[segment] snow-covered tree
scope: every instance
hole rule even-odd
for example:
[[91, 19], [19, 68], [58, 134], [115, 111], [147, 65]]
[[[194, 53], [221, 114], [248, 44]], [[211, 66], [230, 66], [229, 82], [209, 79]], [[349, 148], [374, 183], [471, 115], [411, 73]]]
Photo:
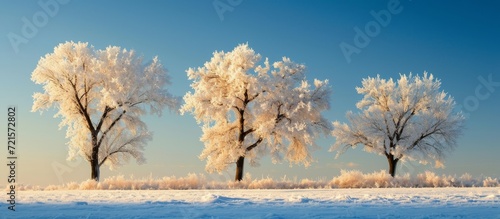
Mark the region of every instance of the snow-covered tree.
[[338, 150], [337, 157], [349, 148], [363, 145], [365, 151], [385, 156], [389, 164], [389, 172], [393, 177], [396, 172], [396, 166], [399, 161], [417, 161], [424, 164], [434, 162], [437, 167], [442, 167], [445, 154], [456, 147], [456, 139], [462, 134], [464, 117], [461, 112], [454, 112], [455, 102], [452, 97], [440, 89], [441, 81], [424, 71], [423, 77], [408, 75], [400, 75], [400, 79], [395, 83], [392, 79], [386, 80], [379, 77], [375, 78], [370, 77], [362, 81], [363, 86], [355, 88], [358, 93], [364, 95], [363, 99], [356, 104], [357, 108], [362, 111], [356, 114], [348, 112], [346, 116], [350, 124], [341, 123], [337, 121], [333, 123], [334, 129], [331, 134], [337, 139], [330, 151]]
[[167, 74], [157, 57], [148, 64], [144, 64], [142, 57], [138, 57], [133, 50], [128, 51], [119, 47], [110, 46], [103, 50], [96, 50], [87, 43], [66, 42], [55, 47], [53, 52], [41, 58], [32, 74], [32, 81], [43, 85], [44, 93], [34, 93], [34, 103], [31, 111], [41, 111], [53, 107], [57, 109], [56, 117], [62, 117], [60, 128], [67, 126], [66, 138], [69, 138], [69, 160], [79, 155], [83, 156], [91, 165], [91, 179], [98, 181], [100, 176], [99, 169], [104, 164], [108, 164], [112, 168], [116, 167], [133, 158], [139, 163], [146, 161], [143, 155], [144, 148], [151, 135], [148, 131], [145, 123], [139, 117], [148, 113], [160, 115], [163, 109], [167, 107], [173, 110], [177, 108], [177, 99], [170, 95], [164, 87], [169, 81]]
[[241, 181], [243, 174], [244, 159], [248, 158], [251, 164], [256, 165], [260, 157], [265, 154], [271, 154], [274, 163], [282, 161], [283, 156], [292, 164], [302, 163], [307, 167], [312, 161], [310, 151], [315, 147], [314, 140], [320, 134], [329, 134], [332, 125], [322, 117], [321, 112], [329, 108], [329, 99], [330, 89], [327, 81], [314, 80], [313, 86], [305, 78], [305, 66], [291, 61], [286, 57], [270, 66], [268, 59], [261, 65], [257, 64], [262, 57], [245, 44], [237, 46], [232, 52], [214, 52], [213, 57], [201, 67], [187, 69], [188, 78], [194, 82], [190, 85], [195, 93], [188, 92], [184, 97], [185, 103], [181, 109], [182, 113], [191, 112], [194, 116], [198, 123], [203, 123], [201, 140], [206, 145], [199, 158], [207, 160], [206, 170], [210, 172], [216, 171], [220, 172], [227, 168], [229, 164], [236, 163], [236, 170], [235, 181]]

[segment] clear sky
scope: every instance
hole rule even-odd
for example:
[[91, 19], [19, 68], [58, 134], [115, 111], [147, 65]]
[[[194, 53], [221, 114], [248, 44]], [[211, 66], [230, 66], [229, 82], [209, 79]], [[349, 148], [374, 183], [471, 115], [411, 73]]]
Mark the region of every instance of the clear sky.
[[[398, 78], [400, 73], [432, 73], [442, 81], [442, 89], [452, 95], [468, 116], [464, 135], [458, 139], [458, 147], [446, 160], [446, 168], [434, 170], [438, 173], [461, 175], [466, 172], [478, 177], [482, 175], [500, 177], [500, 86], [484, 86], [481, 81], [500, 81], [500, 3], [496, 1], [417, 1], [402, 0], [398, 3], [387, 0], [377, 1], [280, 1], [219, 0], [193, 1], [61, 1], [58, 8], [51, 6], [47, 12], [42, 5], [49, 0], [29, 1], [8, 1], [0, 2], [0, 98], [1, 112], [7, 115], [7, 105], [18, 106], [18, 176], [21, 183], [36, 185], [56, 184], [87, 180], [90, 175], [90, 166], [85, 162], [68, 162], [65, 129], [58, 130], [59, 119], [53, 118], [54, 110], [42, 114], [30, 112], [33, 93], [43, 90], [29, 79], [41, 56], [52, 52], [55, 45], [67, 41], [85, 41], [100, 49], [113, 45], [135, 50], [149, 60], [157, 54], [172, 76], [171, 93], [181, 97], [190, 89], [185, 70], [191, 67], [199, 67], [210, 58], [215, 50], [229, 51], [239, 44], [247, 42], [257, 52], [275, 62], [283, 56], [307, 65], [307, 78], [329, 79], [332, 86], [331, 109], [323, 114], [331, 121], [345, 121], [345, 111], [356, 110], [355, 103], [362, 98], [354, 91], [364, 77], [379, 75], [384, 78]], [[204, 173], [205, 162], [197, 159], [204, 145], [199, 140], [202, 131], [191, 115], [183, 116], [166, 111], [161, 118], [149, 116], [144, 119], [155, 136], [146, 149], [147, 164], [138, 165], [134, 162], [113, 171], [102, 168], [102, 178], [117, 175], [141, 177], [185, 176], [189, 173]], [[359, 147], [346, 153], [337, 159], [328, 151], [335, 138], [326, 137], [316, 141], [321, 148], [313, 154], [317, 162], [308, 168], [271, 163], [270, 157], [263, 158], [260, 167], [245, 166], [245, 172], [258, 177], [329, 179], [339, 174], [341, 169], [357, 169], [367, 172], [386, 170], [388, 165], [384, 157], [366, 153]], [[398, 169], [399, 173], [420, 173], [433, 167], [407, 162]], [[386, 10], [392, 18], [378, 22], [370, 11], [378, 12]], [[339, 45], [343, 42], [357, 48], [357, 52], [346, 56]], [[220, 176], [210, 175], [215, 179], [233, 179], [234, 168]], [[26, 40], [14, 47], [9, 38], [14, 34]], [[356, 28], [368, 35], [368, 43], [357, 38]], [[7, 149], [3, 147], [0, 157], [0, 163], [6, 163]], [[35, 26], [36, 31], [25, 27], [27, 21]]]

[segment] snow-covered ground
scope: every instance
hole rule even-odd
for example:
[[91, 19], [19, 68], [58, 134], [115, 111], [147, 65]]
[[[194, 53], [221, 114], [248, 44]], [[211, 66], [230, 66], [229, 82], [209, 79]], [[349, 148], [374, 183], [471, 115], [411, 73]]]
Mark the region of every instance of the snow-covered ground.
[[16, 213], [9, 211], [6, 204], [2, 201], [0, 218], [184, 218], [478, 218], [500, 218], [500, 188], [482, 188], [391, 188], [369, 189], [309, 189], [287, 190], [101, 190], [39, 191], [19, 191], [17, 197]]

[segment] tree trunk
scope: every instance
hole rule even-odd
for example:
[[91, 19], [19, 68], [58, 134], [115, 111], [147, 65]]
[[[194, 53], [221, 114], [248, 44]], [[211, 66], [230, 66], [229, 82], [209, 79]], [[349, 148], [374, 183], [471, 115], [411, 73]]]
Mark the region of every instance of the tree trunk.
[[396, 172], [397, 164], [399, 160], [398, 158], [394, 159], [394, 156], [392, 155], [388, 155], [387, 157], [389, 165], [389, 174], [393, 177], [395, 177]]
[[244, 158], [243, 156], [240, 156], [237, 161], [236, 166], [235, 182], [236, 181], [241, 181], [243, 177]]
[[91, 167], [91, 179], [97, 181], [99, 181], [100, 173], [99, 167], [100, 169], [99, 160], [98, 153], [99, 155], [99, 149], [97, 137], [97, 134], [93, 134], [92, 138], [92, 142], [93, 148], [92, 146], [92, 151], [90, 163]]
[[97, 154], [99, 154], [93, 152], [92, 154], [91, 163], [90, 161], [91, 169], [91, 179], [96, 180], [94, 181], [99, 181], [100, 173], [98, 158]]

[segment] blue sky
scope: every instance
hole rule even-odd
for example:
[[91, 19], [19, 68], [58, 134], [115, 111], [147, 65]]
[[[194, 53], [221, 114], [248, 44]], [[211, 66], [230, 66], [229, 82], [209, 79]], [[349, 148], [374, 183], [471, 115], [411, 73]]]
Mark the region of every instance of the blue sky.
[[[171, 93], [182, 97], [190, 88], [185, 72], [190, 67], [199, 67], [210, 58], [215, 50], [231, 50], [240, 43], [247, 43], [257, 52], [274, 62], [284, 56], [307, 66], [309, 79], [329, 79], [332, 86], [331, 109], [323, 114], [331, 121], [345, 121], [345, 111], [355, 110], [355, 103], [362, 98], [354, 91], [364, 77], [379, 75], [385, 78], [398, 78], [400, 73], [432, 73], [442, 81], [442, 89], [452, 95], [468, 116], [464, 135], [458, 139], [458, 147], [447, 159], [446, 168], [434, 170], [439, 173], [462, 175], [465, 171], [475, 176], [483, 175], [499, 177], [500, 134], [500, 86], [494, 86], [487, 90], [481, 79], [500, 82], [500, 2], [483, 0], [480, 4], [469, 1], [383, 1], [211, 1], [62, 1], [54, 16], [47, 15], [40, 3], [54, 1], [1, 1], [0, 14], [0, 72], [2, 76], [0, 98], [4, 114], [9, 105], [17, 105], [19, 126], [18, 131], [19, 180], [25, 184], [44, 185], [86, 180], [91, 173], [87, 162], [68, 162], [65, 130], [58, 130], [59, 119], [53, 119], [54, 110], [42, 114], [30, 112], [33, 92], [41, 91], [41, 87], [31, 82], [30, 77], [40, 57], [53, 51], [54, 46], [64, 41], [86, 41], [99, 49], [112, 45], [135, 50], [149, 60], [157, 54], [172, 76]], [[147, 164], [138, 165], [133, 162], [114, 171], [102, 170], [102, 178], [116, 175], [143, 177], [184, 176], [190, 173], [204, 173], [205, 162], [197, 159], [204, 145], [199, 140], [201, 129], [190, 115], [183, 116], [166, 111], [162, 117], [144, 117], [155, 137], [146, 148]], [[313, 154], [317, 162], [307, 169], [302, 166], [291, 166], [287, 163], [273, 165], [268, 157], [263, 158], [260, 167], [244, 167], [254, 177], [268, 176], [276, 178], [286, 176], [292, 178], [329, 179], [339, 174], [340, 169], [357, 169], [368, 172], [388, 169], [385, 158], [364, 152], [359, 148], [349, 151], [337, 159], [328, 150], [335, 140], [331, 136], [316, 141], [321, 148]], [[364, 32], [366, 25], [371, 32], [370, 41], [347, 61], [339, 45], [343, 42], [355, 46], [356, 26]], [[370, 26], [377, 22], [370, 12], [389, 11], [393, 3], [400, 13], [392, 14], [387, 25]], [[433, 168], [415, 163], [406, 163], [398, 169], [399, 173], [418, 173]], [[35, 34], [23, 35], [24, 17], [32, 23], [34, 17], [38, 19]], [[9, 35], [16, 34], [26, 38], [27, 43], [19, 44], [17, 53], [9, 39]], [[211, 175], [214, 179], [234, 178], [234, 170], [230, 169], [221, 176]], [[214, 2], [227, 6], [229, 10], [219, 13], [214, 6]], [[478, 98], [477, 89], [488, 98]], [[6, 156], [5, 149], [0, 159], [3, 164]]]

